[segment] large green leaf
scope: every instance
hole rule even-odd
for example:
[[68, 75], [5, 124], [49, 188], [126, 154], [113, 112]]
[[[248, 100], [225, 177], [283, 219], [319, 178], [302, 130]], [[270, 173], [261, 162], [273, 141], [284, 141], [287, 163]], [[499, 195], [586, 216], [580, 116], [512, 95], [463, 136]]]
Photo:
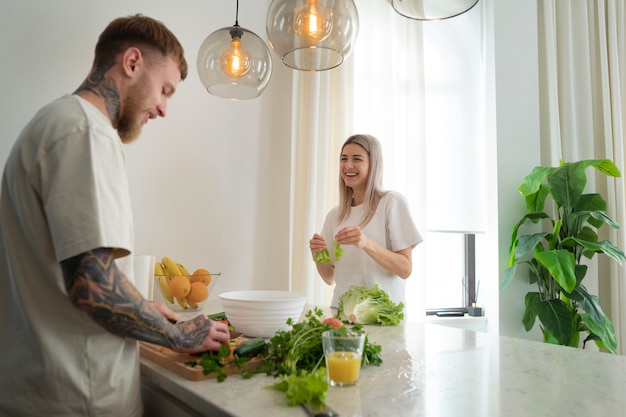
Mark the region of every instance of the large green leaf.
[[609, 217], [605, 211], [600, 210], [596, 210], [594, 211], [589, 211], [588, 214], [595, 219], [601, 224], [606, 223], [611, 227], [616, 230], [620, 230], [620, 225], [616, 222], [610, 217]]
[[583, 193], [586, 182], [585, 166], [579, 164], [566, 164], [559, 167], [547, 177], [547, 182], [551, 188], [552, 196], [559, 207], [563, 207], [567, 213], [574, 207], [578, 199]]
[[607, 240], [605, 240], [598, 242], [594, 242], [586, 241], [579, 239], [571, 238], [574, 240], [580, 245], [586, 249], [598, 253], [603, 253], [619, 263], [621, 266], [625, 260], [626, 262], [626, 256], [621, 249], [616, 246], [611, 242]]
[[[606, 202], [600, 194], [594, 193], [589, 194], [585, 194], [581, 195], [575, 208], [575, 212], [586, 211], [606, 211]], [[599, 228], [604, 222], [604, 220], [600, 221], [593, 218], [589, 218], [588, 220], [590, 224], [596, 228]]]
[[588, 293], [587, 289], [581, 284], [571, 293], [571, 299], [576, 301], [584, 312], [579, 315], [588, 332], [593, 335], [597, 336], [602, 342], [603, 347], [612, 353], [616, 353], [617, 347], [617, 343], [612, 323], [608, 316], [606, 316], [601, 307], [599, 297], [595, 295]]
[[514, 279], [517, 267], [517, 264], [514, 264], [514, 265], [508, 268], [504, 271], [504, 274], [503, 279], [500, 285], [500, 291], [502, 291], [508, 286], [510, 282]]
[[524, 216], [513, 228], [511, 236], [511, 244], [509, 248], [509, 253], [513, 254], [514, 247], [517, 245], [519, 228], [527, 221], [529, 220], [534, 223], [536, 223], [541, 219], [551, 219], [546, 213], [542, 212], [532, 212], [534, 213], [529, 213]]
[[528, 292], [525, 297], [525, 310], [523, 315], [522, 322], [526, 331], [530, 331], [534, 326], [537, 315], [535, 308], [535, 304], [540, 301], [540, 297], [539, 293], [535, 292]]
[[581, 319], [591, 334], [597, 336], [602, 342], [602, 346], [613, 354], [617, 354], [617, 341], [615, 336], [613, 324], [609, 318], [606, 316], [602, 327], [596, 322], [590, 319], [588, 314], [584, 313], [580, 315]]
[[534, 252], [537, 245], [540, 245], [543, 239], [549, 237], [548, 233], [542, 232], [544, 233], [536, 233], [536, 234], [520, 236], [514, 250], [515, 255], [515, 259], [518, 259], [530, 252]]
[[609, 159], [605, 159], [601, 160], [592, 160], [588, 162], [593, 162], [592, 165], [599, 171], [604, 174], [608, 176], [615, 177], [620, 177], [621, 173], [617, 166]]
[[539, 263], [547, 269], [555, 280], [567, 293], [571, 293], [576, 284], [575, 267], [575, 258], [572, 253], [564, 249], [559, 249], [555, 250], [535, 253], [535, 257]]
[[525, 197], [537, 193], [541, 186], [541, 185], [545, 178], [557, 168], [551, 167], [547, 167], [537, 166], [524, 178], [524, 182], [518, 187], [519, 192]]
[[548, 175], [546, 177], [547, 182], [550, 186], [552, 195], [558, 205], [565, 208], [568, 212], [577, 205], [580, 198], [585, 187], [587, 179], [585, 171], [588, 167], [592, 166], [605, 175], [610, 176], [618, 177], [622, 174], [612, 161], [605, 159], [596, 159], [594, 160], [584, 160], [571, 163], [563, 163]]
[[569, 307], [561, 299], [551, 299], [534, 303], [534, 309], [542, 325], [558, 340], [559, 344], [568, 346], [572, 337], [573, 327], [573, 316]]
[[524, 196], [526, 204], [527, 210], [530, 212], [541, 212], [544, 210], [545, 202], [547, 197], [550, 193], [549, 187], [542, 183], [536, 193], [529, 194]]

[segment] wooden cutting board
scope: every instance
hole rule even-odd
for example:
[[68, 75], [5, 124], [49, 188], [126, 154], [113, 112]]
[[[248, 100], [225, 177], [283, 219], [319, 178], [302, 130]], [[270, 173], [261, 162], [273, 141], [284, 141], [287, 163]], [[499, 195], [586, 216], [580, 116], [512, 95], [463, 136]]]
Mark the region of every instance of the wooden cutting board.
[[[216, 373], [210, 373], [206, 375], [203, 372], [202, 366], [198, 365], [192, 367], [184, 364], [186, 361], [193, 360], [199, 361], [201, 356], [190, 354], [176, 352], [168, 348], [145, 342], [139, 342], [140, 354], [143, 357], [152, 361], [185, 378], [194, 381], [204, 380], [218, 377]], [[262, 364], [261, 358], [251, 358], [243, 367], [249, 371], [254, 369]], [[222, 368], [226, 375], [240, 374], [242, 370], [232, 365], [227, 365]], [[240, 337], [233, 339], [237, 345], [247, 340], [246, 338]], [[230, 349], [233, 350], [235, 346]]]

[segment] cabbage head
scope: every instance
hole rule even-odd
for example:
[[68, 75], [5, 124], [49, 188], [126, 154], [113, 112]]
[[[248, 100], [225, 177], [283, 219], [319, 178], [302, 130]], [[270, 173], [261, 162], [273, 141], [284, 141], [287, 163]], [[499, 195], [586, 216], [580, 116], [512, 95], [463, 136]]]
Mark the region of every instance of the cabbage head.
[[384, 326], [400, 324], [404, 318], [404, 305], [401, 301], [397, 304], [393, 303], [388, 294], [376, 284], [373, 288], [368, 289], [362, 286], [353, 285], [338, 299], [338, 309], [336, 317], [346, 323], [359, 324], [380, 324]]

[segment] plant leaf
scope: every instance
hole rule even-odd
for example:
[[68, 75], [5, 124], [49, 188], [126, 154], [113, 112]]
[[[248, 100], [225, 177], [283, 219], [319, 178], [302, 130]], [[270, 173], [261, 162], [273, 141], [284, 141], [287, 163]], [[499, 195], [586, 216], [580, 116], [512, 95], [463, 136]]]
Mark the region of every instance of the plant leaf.
[[525, 196], [525, 200], [528, 211], [533, 212], [542, 212], [544, 209], [546, 197], [550, 194], [550, 188], [544, 184], [541, 184], [536, 192], [532, 194]]
[[504, 271], [503, 279], [500, 285], [500, 291], [502, 291], [508, 286], [510, 282], [514, 279], [517, 267], [517, 264], [514, 264], [514, 265], [508, 268]]
[[616, 261], [617, 261], [621, 266], [626, 259], [626, 256], [621, 249], [616, 246], [611, 242], [607, 240], [596, 242], [585, 241], [580, 239], [570, 238], [588, 250], [593, 251], [597, 253], [603, 253]]
[[572, 313], [569, 307], [560, 299], [550, 299], [548, 300], [539, 301], [534, 304], [535, 310], [539, 319], [543, 325], [558, 342], [563, 345], [569, 345], [574, 330]]
[[550, 274], [566, 293], [571, 293], [576, 285], [575, 266], [575, 258], [572, 253], [564, 249], [555, 250], [535, 253], [535, 257], [539, 263], [545, 267], [548, 270]]
[[525, 197], [529, 196], [538, 192], [545, 178], [550, 174], [557, 168], [553, 167], [547, 167], [537, 166], [524, 178], [524, 182], [518, 187], [519, 192]]
[[533, 327], [535, 323], [537, 315], [535, 308], [535, 304], [540, 301], [540, 297], [539, 293], [535, 292], [528, 292], [525, 297], [525, 310], [523, 315], [522, 322], [526, 331], [530, 331]]
[[515, 247], [515, 259], [519, 259], [528, 253], [535, 250], [535, 247], [540, 244], [543, 239], [549, 237], [549, 233], [543, 232], [530, 235], [525, 235], [519, 237], [517, 245]]
[[[575, 208], [576, 212], [585, 211], [606, 211], [606, 202], [600, 194], [594, 193], [589, 194], [582, 194], [577, 203]], [[602, 225], [604, 221], [600, 221], [593, 218], [589, 218], [588, 220], [590, 224], [596, 228], [598, 228]]]

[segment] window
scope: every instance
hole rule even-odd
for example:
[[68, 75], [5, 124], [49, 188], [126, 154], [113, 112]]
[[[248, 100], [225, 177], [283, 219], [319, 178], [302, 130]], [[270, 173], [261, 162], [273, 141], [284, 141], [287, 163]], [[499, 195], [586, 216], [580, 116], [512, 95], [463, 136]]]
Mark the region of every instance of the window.
[[[463, 15], [442, 22], [419, 22], [385, 14], [385, 10], [359, 2], [358, 6], [365, 34], [359, 33], [359, 43], [355, 49], [354, 124], [356, 132], [372, 133], [382, 141], [385, 165], [384, 182], [386, 188], [401, 191], [407, 198], [424, 239], [420, 247], [423, 257], [414, 260], [413, 276], [407, 283], [407, 292], [411, 294], [425, 293], [418, 309], [432, 315], [438, 311], [464, 311], [475, 299], [479, 284], [475, 277], [475, 234], [483, 232], [485, 211], [483, 205], [486, 186], [486, 138], [484, 125], [485, 101], [482, 7], [478, 5]], [[412, 315], [410, 304], [406, 309]]]

